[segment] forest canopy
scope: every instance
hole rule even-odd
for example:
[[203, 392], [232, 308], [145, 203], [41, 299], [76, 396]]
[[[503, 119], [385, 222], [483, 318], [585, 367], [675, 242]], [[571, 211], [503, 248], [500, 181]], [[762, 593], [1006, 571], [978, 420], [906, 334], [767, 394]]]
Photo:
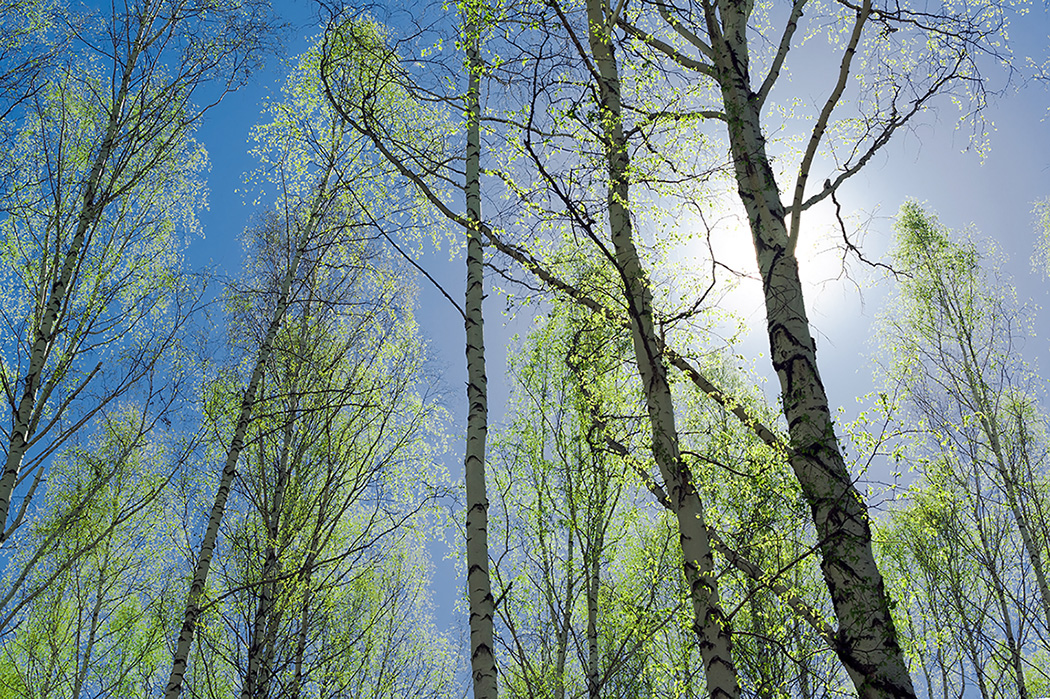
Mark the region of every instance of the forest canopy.
[[[962, 697], [1039, 699], [1050, 692], [1050, 422], [1037, 356], [1046, 348], [1034, 295], [1045, 293], [1049, 233], [1045, 134], [995, 131], [1002, 108], [1036, 96], [1031, 128], [1045, 132], [1047, 9], [1018, 2], [547, 0], [289, 5], [253, 0], [125, 0], [107, 5], [7, 0], [0, 7], [0, 385], [5, 393], [0, 488], [0, 697], [283, 697], [672, 698]], [[923, 137], [966, 149], [968, 160], [935, 162], [939, 183], [909, 179]], [[967, 202], [962, 193], [1002, 145], [1019, 148], [1012, 175]], [[828, 316], [827, 286], [878, 311]], [[996, 210], [995, 230], [967, 228], [968, 206]], [[924, 202], [951, 189], [950, 213]], [[275, 87], [257, 109], [251, 98], [271, 78]]]

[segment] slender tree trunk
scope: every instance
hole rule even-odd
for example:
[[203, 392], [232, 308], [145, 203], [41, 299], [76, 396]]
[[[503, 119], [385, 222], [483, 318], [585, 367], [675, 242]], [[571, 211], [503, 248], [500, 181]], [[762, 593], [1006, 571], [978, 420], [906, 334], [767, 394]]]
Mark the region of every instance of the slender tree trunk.
[[562, 617], [558, 631], [555, 666], [557, 682], [555, 690], [555, 699], [565, 699], [565, 671], [568, 649], [568, 644], [572, 613], [574, 586], [573, 566], [574, 562], [574, 533], [570, 531], [567, 540], [566, 579], [565, 596], [563, 604], [561, 605]]
[[798, 641], [797, 646], [799, 650], [799, 682], [801, 699], [813, 699], [814, 695], [810, 667], [811, 663], [810, 656], [806, 654], [802, 647], [801, 639], [802, 635], [799, 620], [796, 618], [793, 623], [795, 637]]
[[277, 305], [263, 341], [249, 382], [242, 399], [234, 435], [223, 470], [206, 531], [200, 546], [200, 551], [191, 582], [184, 614], [184, 620], [177, 643], [170, 676], [165, 691], [165, 699], [177, 699], [181, 693], [191, 645], [201, 610], [201, 599], [204, 593], [220, 526], [256, 400], [256, 392], [288, 305], [292, 285], [305, 249], [312, 243], [313, 234], [320, 222], [328, 187], [328, 181], [334, 170], [333, 162], [321, 181], [305, 228], [302, 232], [292, 259], [281, 283]]
[[591, 540], [587, 564], [588, 569], [587, 580], [587, 662], [586, 675], [588, 699], [600, 699], [599, 667], [598, 628], [598, 597], [600, 578], [600, 559], [602, 547], [600, 541], [596, 544]]
[[481, 228], [480, 169], [480, 72], [482, 68], [478, 45], [478, 28], [468, 8], [465, 12], [465, 26], [469, 79], [467, 95], [467, 131], [465, 191], [467, 220], [470, 224], [467, 235], [465, 316], [468, 414], [465, 459], [467, 566], [472, 675], [475, 699], [497, 699], [497, 689], [493, 626], [494, 604], [490, 583], [487, 538], [488, 510], [485, 468], [487, 425], [487, 383], [485, 367], [483, 316], [484, 280], [484, 256]]
[[586, 0], [590, 48], [598, 72], [600, 109], [605, 154], [609, 176], [607, 201], [610, 230], [618, 267], [623, 278], [634, 346], [651, 426], [654, 457], [666, 484], [677, 519], [683, 556], [683, 567], [694, 614], [694, 630], [698, 637], [711, 699], [735, 698], [740, 694], [735, 665], [732, 659], [729, 622], [721, 608], [716, 580], [713, 575], [714, 563], [701, 501], [680, 454], [672, 399], [662, 347], [653, 325], [651, 292], [634, 243], [629, 208], [629, 193], [627, 141], [623, 130], [619, 72], [611, 43], [610, 9], [604, 0]]
[[[949, 699], [949, 681], [950, 669], [944, 658], [944, 654], [939, 647], [937, 651], [938, 662], [941, 671], [942, 693], [945, 699]], [[928, 684], [928, 696], [933, 697], [933, 686]], [[927, 680], [929, 684], [929, 675], [927, 672]]]
[[[75, 699], [79, 698], [92, 663], [95, 644], [98, 638], [99, 621], [104, 600], [104, 580], [106, 573], [106, 566], [102, 565], [99, 571], [98, 583], [95, 590], [95, 601], [93, 605], [88, 630], [88, 638], [82, 653], [78, 653], [77, 669], [74, 683], [70, 696]], [[80, 648], [79, 638], [75, 648]]]
[[145, 24], [140, 24], [132, 49], [123, 67], [120, 84], [114, 95], [114, 101], [110, 106], [106, 130], [85, 182], [82, 202], [75, 231], [36, 325], [26, 373], [22, 381], [23, 392], [15, 412], [4, 470], [0, 478], [0, 544], [13, 532], [6, 530], [12, 495], [23, 460], [42, 409], [37, 403], [37, 397], [49, 355], [62, 325], [59, 320], [75, 279], [76, 271], [82, 262], [89, 233], [97, 224], [107, 202], [99, 190], [104, 173], [114, 149], [134, 71], [140, 52]]
[[303, 670], [308, 639], [310, 606], [313, 598], [311, 583], [320, 548], [319, 535], [320, 523], [314, 533], [308, 554], [298, 576], [297, 583], [303, 590], [303, 599], [293, 663], [293, 676], [287, 694], [288, 699], [299, 699], [302, 690]]
[[792, 442], [791, 465], [811, 510], [821, 553], [821, 567], [839, 623], [837, 651], [861, 698], [913, 698], [915, 694], [889, 609], [889, 600], [872, 550], [870, 522], [863, 498], [854, 486], [836, 438], [827, 397], [817, 366], [815, 343], [810, 332], [797, 263], [785, 223], [785, 208], [768, 158], [757, 100], [750, 87], [746, 26], [751, 4], [718, 1], [718, 17], [711, 3], [704, 3], [708, 29], [712, 40], [716, 74], [721, 87], [739, 194], [747, 212], [764, 292], [772, 362], [781, 384], [783, 408]]
[[311, 599], [311, 591], [309, 585], [310, 579], [307, 575], [302, 605], [293, 663], [293, 674], [287, 694], [288, 699], [300, 699], [303, 674], [303, 667], [308, 637], [309, 625], [309, 615]]
[[[254, 620], [247, 660], [247, 668], [242, 686], [241, 699], [253, 699], [267, 696], [268, 668], [264, 657], [268, 649], [272, 649], [274, 639], [270, 633], [271, 619], [274, 614], [275, 582], [278, 567], [277, 544], [285, 492], [290, 475], [289, 457], [292, 450], [291, 445], [293, 435], [295, 410], [294, 405], [284, 425], [281, 449], [278, 462], [278, 472], [270, 511], [264, 514], [266, 518], [266, 536], [265, 559], [260, 582], [260, 596]], [[264, 456], [260, 454], [261, 463]]]

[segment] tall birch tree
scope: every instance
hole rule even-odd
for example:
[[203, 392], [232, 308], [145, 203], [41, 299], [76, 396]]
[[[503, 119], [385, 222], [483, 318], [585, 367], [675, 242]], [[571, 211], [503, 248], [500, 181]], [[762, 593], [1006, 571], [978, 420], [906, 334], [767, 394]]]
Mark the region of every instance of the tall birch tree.
[[298, 79], [289, 81], [284, 100], [271, 107], [272, 122], [259, 129], [260, 146], [257, 151], [263, 165], [263, 172], [278, 194], [275, 212], [264, 218], [259, 234], [271, 263], [265, 268], [266, 274], [258, 280], [262, 305], [257, 314], [264, 320], [251, 328], [254, 359], [235, 415], [213, 504], [196, 558], [165, 697], [175, 699], [182, 691], [194, 635], [207, 592], [207, 583], [230, 493], [257, 408], [260, 386], [290, 306], [308, 305], [311, 301], [309, 280], [330, 265], [336, 268], [342, 263], [338, 256], [353, 242], [361, 225], [354, 217], [360, 212], [360, 200], [382, 202], [384, 169], [376, 169], [362, 153], [361, 143], [341, 120], [334, 118], [320, 91], [318, 71], [319, 52], [313, 51], [302, 57]]
[[[328, 98], [349, 126], [370, 140], [374, 146], [416, 189], [420, 202], [437, 210], [439, 216], [463, 229], [466, 237], [466, 289], [462, 307], [445, 292], [464, 319], [467, 374], [467, 415], [464, 476], [466, 500], [467, 578], [473, 691], [477, 699], [494, 699], [497, 695], [497, 672], [495, 663], [493, 621], [495, 604], [490, 582], [488, 543], [488, 500], [485, 472], [488, 423], [488, 401], [484, 336], [484, 223], [481, 210], [481, 89], [485, 68], [481, 56], [483, 38], [489, 30], [485, 3], [466, 0], [458, 6], [459, 26], [454, 42], [463, 49], [463, 69], [448, 76], [450, 86], [461, 82], [465, 72], [466, 90], [448, 96], [443, 85], [431, 93], [427, 87], [417, 91], [426, 99], [462, 113], [462, 158], [449, 156], [449, 146], [439, 141], [448, 131], [420, 108], [415, 86], [396, 52], [386, 44], [382, 29], [375, 24], [337, 16], [329, 25], [324, 41], [325, 63], [321, 68]], [[442, 197], [447, 185], [463, 188], [463, 214]], [[412, 116], [405, 120], [398, 111], [403, 109]], [[402, 128], [404, 123], [417, 130]]]
[[900, 307], [887, 321], [893, 359], [892, 378], [903, 390], [906, 403], [940, 439], [940, 446], [959, 466], [961, 480], [982, 472], [986, 480], [983, 496], [987, 502], [1000, 501], [1012, 520], [1035, 579], [1045, 629], [1050, 630], [1050, 589], [1047, 578], [1048, 557], [1046, 484], [1049, 453], [1043, 438], [1046, 421], [1036, 401], [1037, 380], [1016, 351], [1023, 340], [1024, 317], [1008, 286], [990, 277], [981, 267], [982, 257], [973, 241], [954, 242], [937, 219], [912, 202], [905, 204], [898, 215], [898, 241], [894, 252], [896, 265], [911, 275], [901, 282]]
[[[889, 611], [889, 603], [873, 554], [868, 513], [840, 448], [817, 362], [796, 255], [804, 212], [823, 201], [835, 198], [841, 186], [864, 167], [894, 135], [934, 103], [938, 95], [955, 90], [972, 97], [977, 110], [984, 102], [978, 60], [1003, 58], [998, 31], [1006, 22], [1006, 8], [993, 2], [964, 10], [948, 3], [934, 7], [866, 2], [823, 5], [798, 0], [782, 15], [750, 2], [701, 0], [679, 4], [655, 2], [622, 8], [606, 19], [622, 31], [622, 45], [647, 64], [665, 65], [673, 81], [691, 87], [659, 110], [649, 110], [652, 138], [668, 120], [716, 121], [725, 129], [736, 189], [746, 214], [764, 292], [772, 365], [779, 378], [784, 415], [791, 437], [791, 464], [810, 508], [822, 557], [822, 571], [839, 621], [836, 649], [861, 697], [914, 696], [913, 690]], [[807, 30], [823, 24], [843, 30], [835, 43], [830, 43], [826, 95], [813, 111], [797, 159], [793, 159], [786, 175], [795, 181], [783, 190], [767, 146], [775, 101], [791, 53]], [[837, 154], [833, 165], [823, 166], [818, 156], [824, 146]], [[851, 120], [846, 95], [858, 94], [857, 118]], [[758, 48], [758, 35], [768, 36], [777, 32], [768, 52]], [[809, 186], [809, 181], [822, 167], [826, 173], [823, 186]], [[902, 52], [910, 58], [903, 64], [896, 59]]]
[[[155, 381], [201, 295], [184, 277], [179, 242], [196, 229], [195, 214], [204, 204], [200, 175], [206, 155], [191, 135], [205, 110], [242, 82], [269, 42], [270, 25], [263, 6], [252, 3], [198, 3], [159, 1], [116, 5], [75, 32], [68, 63], [56, 67], [20, 113], [22, 127], [3, 155], [13, 175], [4, 183], [1, 264], [6, 299], [1, 320], [5, 337], [0, 382], [10, 411], [4, 433], [4, 467], [0, 479], [0, 542], [10, 541], [22, 526], [45, 479], [50, 457], [118, 399], [132, 397], [152, 411], [170, 399]], [[211, 89], [212, 104], [194, 105], [203, 85]]]

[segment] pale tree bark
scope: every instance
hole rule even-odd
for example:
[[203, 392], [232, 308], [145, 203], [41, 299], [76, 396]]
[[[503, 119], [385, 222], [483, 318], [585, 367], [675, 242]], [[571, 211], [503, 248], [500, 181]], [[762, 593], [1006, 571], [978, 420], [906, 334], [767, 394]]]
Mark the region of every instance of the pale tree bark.
[[[480, 174], [480, 84], [484, 65], [480, 55], [480, 34], [479, 9], [468, 4], [461, 13], [469, 85], [465, 97], [466, 134], [464, 184], [465, 212], [461, 214], [453, 211], [439, 196], [426, 178], [414, 169], [427, 154], [390, 136], [374, 111], [373, 96], [354, 95], [355, 87], [345, 85], [338, 73], [340, 61], [356, 59], [339, 42], [349, 39], [358, 51], [365, 47], [355, 36], [354, 18], [330, 26], [321, 67], [322, 85], [329, 102], [345, 122], [373, 143], [377, 151], [417, 188], [418, 192], [444, 216], [462, 227], [467, 234], [465, 303], [461, 309], [449, 295], [444, 294], [464, 317], [468, 412], [464, 461], [466, 501], [466, 548], [472, 684], [475, 699], [496, 699], [497, 689], [493, 623], [495, 603], [491, 590], [487, 541], [488, 513], [485, 467], [487, 430], [487, 382], [485, 367], [483, 316], [484, 280], [484, 234], [488, 230], [481, 217]], [[428, 162], [420, 169], [431, 173], [442, 170], [446, 165]], [[402, 85], [405, 99], [412, 99], [412, 89]], [[383, 49], [381, 59], [390, 61], [393, 56]], [[349, 86], [350, 95], [339, 94], [338, 89]], [[379, 56], [371, 55], [367, 59], [379, 60]]]
[[[889, 600], [873, 554], [870, 522], [863, 497], [854, 485], [837, 440], [825, 389], [817, 368], [815, 343], [810, 331], [794, 247], [785, 224], [786, 210], [768, 158], [760, 116], [761, 102], [751, 87], [746, 33], [750, 4], [720, 0], [716, 6], [703, 2], [714, 68], [721, 91], [739, 194], [747, 213], [763, 285], [772, 364], [780, 380], [784, 413], [791, 437], [791, 464], [811, 509], [821, 552], [821, 567], [839, 623], [835, 649], [861, 697], [915, 697], [914, 691], [889, 610]], [[860, 8], [844, 61], [846, 69], [872, 5], [869, 0]]]
[[575, 537], [570, 533], [567, 539], [567, 555], [565, 559], [566, 568], [565, 595], [561, 607], [561, 619], [557, 620], [559, 624], [556, 642], [555, 663], [556, 686], [555, 691], [555, 699], [565, 699], [566, 688], [565, 675], [570, 631], [571, 627], [575, 577], [572, 573], [574, 562], [574, 547]]
[[126, 103], [146, 27], [140, 25], [139, 34], [124, 65], [114, 99], [110, 106], [105, 133], [86, 179], [76, 228], [63, 259], [61, 270], [53, 282], [42, 314], [36, 325], [27, 370], [22, 382], [23, 391], [15, 412], [4, 470], [0, 480], [0, 543], [11, 534], [6, 525], [10, 509], [11, 498], [32, 433], [32, 428], [43, 406], [38, 406], [37, 394], [43, 379], [43, 373], [56, 335], [59, 316], [68, 296], [75, 271], [81, 262], [88, 231], [96, 225], [107, 202], [109, 193], [101, 192], [103, 175], [112, 155], [118, 131], [125, 117]]
[[598, 625], [598, 597], [600, 582], [600, 573], [601, 553], [604, 543], [602, 533], [598, 526], [592, 525], [592, 529], [599, 529], [589, 542], [588, 555], [584, 559], [587, 568], [586, 583], [587, 621], [586, 636], [587, 640], [586, 679], [588, 699], [599, 699], [601, 686], [599, 667]]
[[178, 639], [172, 665], [172, 670], [165, 691], [165, 699], [177, 699], [181, 694], [192, 642], [201, 611], [201, 601], [204, 593], [218, 535], [239, 459], [255, 405], [257, 391], [278, 331], [282, 324], [289, 302], [292, 288], [302, 258], [308, 248], [315, 243], [314, 236], [326, 208], [329, 180], [333, 175], [335, 164], [333, 160], [320, 182], [304, 229], [299, 234], [291, 259], [280, 283], [278, 299], [265, 335], [261, 343], [252, 374], [243, 396], [234, 433], [224, 466], [205, 533], [202, 539], [186, 602], [183, 624]]
[[485, 367], [483, 316], [484, 282], [484, 254], [481, 230], [480, 163], [480, 81], [482, 66], [479, 53], [479, 30], [468, 8], [465, 12], [465, 30], [467, 45], [468, 88], [466, 98], [467, 131], [465, 187], [467, 235], [465, 316], [468, 414], [465, 457], [467, 573], [472, 676], [475, 699], [497, 699], [497, 687], [493, 627], [494, 607], [489, 571], [487, 531], [488, 527], [488, 504], [485, 469], [487, 426], [487, 381]]
[[303, 669], [310, 628], [310, 617], [312, 597], [311, 578], [310, 571], [304, 577], [305, 586], [301, 612], [298, 625], [293, 663], [292, 679], [287, 694], [290, 699], [299, 699], [304, 676]]
[[672, 398], [662, 346], [654, 328], [651, 290], [634, 242], [630, 211], [627, 140], [623, 129], [619, 71], [612, 47], [611, 30], [615, 23], [612, 10], [604, 0], [587, 0], [588, 42], [598, 74], [599, 112], [603, 133], [603, 146], [608, 172], [607, 211], [616, 264], [623, 279], [634, 347], [651, 427], [654, 458], [667, 486], [678, 524], [685, 576], [694, 616], [694, 630], [698, 636], [709, 692], [713, 699], [738, 697], [740, 693], [736, 670], [732, 657], [729, 623], [721, 607], [704, 510], [698, 493], [680, 453]]

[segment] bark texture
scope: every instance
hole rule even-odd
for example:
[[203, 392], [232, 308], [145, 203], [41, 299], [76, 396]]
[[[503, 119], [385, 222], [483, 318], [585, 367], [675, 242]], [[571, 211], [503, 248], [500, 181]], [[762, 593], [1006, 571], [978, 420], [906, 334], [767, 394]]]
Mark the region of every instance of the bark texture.
[[811, 510], [821, 553], [821, 568], [839, 621], [835, 647], [860, 696], [869, 699], [880, 697], [907, 698], [915, 695], [890, 612], [889, 600], [872, 551], [870, 522], [862, 495], [854, 486], [836, 437], [825, 390], [817, 368], [815, 343], [810, 332], [797, 263], [785, 223], [786, 210], [768, 158], [761, 122], [759, 97], [750, 87], [746, 27], [750, 4], [720, 0], [717, 18], [714, 6], [704, 3], [717, 79], [721, 88], [739, 195], [747, 212], [763, 286], [772, 363], [781, 383], [783, 409], [791, 439], [791, 465]]
[[669, 491], [669, 497], [678, 521], [685, 577], [694, 614], [694, 630], [698, 637], [710, 696], [714, 699], [738, 697], [740, 693], [736, 669], [732, 659], [729, 623], [721, 607], [717, 584], [713, 574], [714, 562], [701, 500], [680, 454], [672, 398], [662, 346], [653, 324], [651, 291], [634, 242], [629, 209], [629, 158], [623, 126], [619, 71], [611, 43], [612, 13], [604, 0], [587, 0], [588, 39], [597, 72], [604, 149], [608, 172], [607, 202], [610, 231], [618, 268], [622, 276], [634, 347], [651, 426], [654, 457]]
[[497, 699], [497, 684], [493, 634], [494, 599], [491, 592], [487, 541], [488, 509], [485, 466], [487, 427], [487, 383], [485, 363], [483, 317], [484, 275], [483, 243], [481, 234], [480, 167], [480, 79], [481, 64], [477, 44], [477, 29], [469, 19], [466, 23], [468, 68], [466, 169], [465, 186], [467, 230], [465, 317], [468, 415], [466, 448], [464, 464], [467, 505], [466, 521], [469, 615], [473, 693], [474, 699]]

